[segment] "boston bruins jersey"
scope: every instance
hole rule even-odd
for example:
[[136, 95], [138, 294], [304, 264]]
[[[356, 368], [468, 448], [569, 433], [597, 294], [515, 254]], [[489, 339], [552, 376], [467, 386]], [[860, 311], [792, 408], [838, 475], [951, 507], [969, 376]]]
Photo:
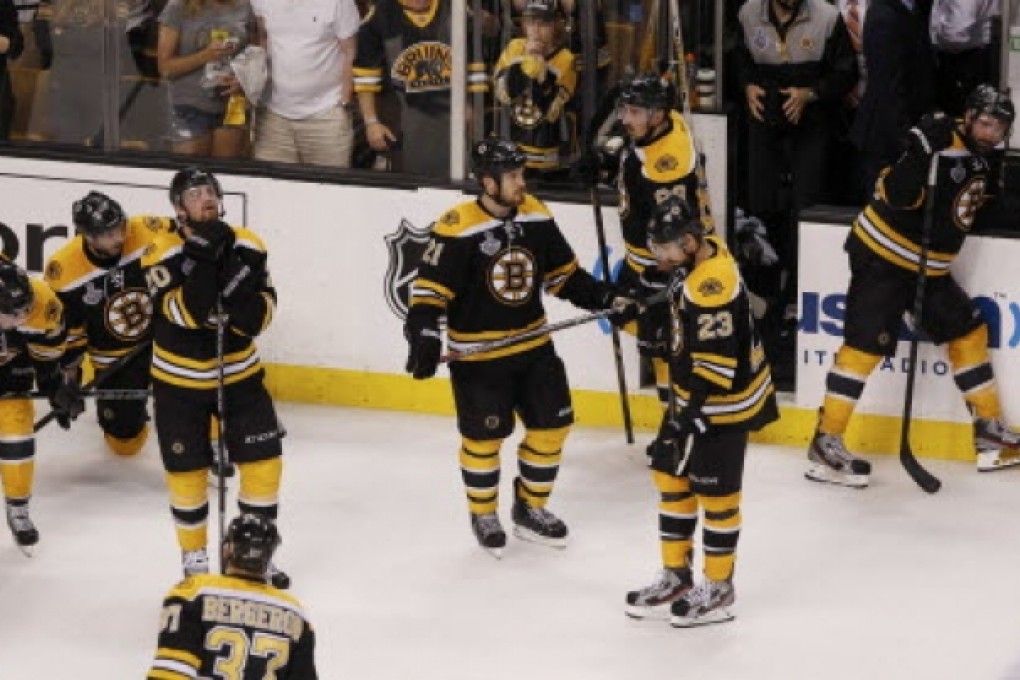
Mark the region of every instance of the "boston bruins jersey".
[[[449, 0], [434, 0], [425, 12], [410, 12], [396, 0], [378, 0], [363, 20], [358, 33], [357, 53], [353, 70], [355, 92], [380, 92], [386, 82], [402, 93], [408, 106], [440, 113], [448, 111], [452, 72], [451, 9]], [[487, 91], [488, 78], [481, 57], [477, 54], [468, 66], [468, 92]]]
[[32, 307], [26, 320], [16, 328], [0, 331], [0, 392], [26, 392], [32, 388], [33, 370], [35, 366], [60, 360], [64, 352], [66, 335], [62, 304], [52, 289], [43, 281], [29, 277], [33, 295]]
[[136, 345], [150, 340], [153, 311], [152, 303], [142, 271], [141, 258], [156, 234], [171, 228], [171, 219], [152, 216], [133, 216], [127, 220], [124, 246], [120, 258], [99, 258], [89, 251], [82, 235], [77, 235], [51, 257], [45, 269], [45, 278], [63, 303], [68, 331], [66, 355], [62, 361], [67, 364], [79, 361], [86, 350], [95, 367], [100, 369], [111, 364]]
[[[696, 163], [697, 155], [691, 132], [682, 116], [676, 112], [670, 112], [667, 130], [645, 144], [628, 143], [620, 157], [620, 171], [617, 177], [620, 200], [621, 225], [627, 253], [625, 261], [634, 274], [643, 275], [647, 267], [655, 267], [655, 259], [648, 247], [647, 227], [656, 205], [672, 194], [678, 196], [687, 203], [697, 215], [700, 210], [706, 234], [714, 232], [714, 225], [707, 209], [707, 198], [699, 187]], [[662, 274], [649, 272], [649, 277], [661, 283], [665, 278]]]
[[701, 412], [712, 427], [755, 431], [777, 419], [778, 415], [771, 375], [762, 344], [755, 329], [748, 296], [735, 261], [719, 237], [709, 236], [707, 240], [716, 253], [695, 267], [683, 282], [681, 294], [673, 298], [674, 335], [672, 376], [674, 390], [679, 406]]
[[[177, 227], [157, 236], [143, 257], [142, 263], [154, 306], [154, 327], [152, 376], [155, 381], [187, 389], [215, 389], [218, 381], [216, 315], [211, 307], [202, 315], [188, 286], [188, 275], [195, 264], [183, 254], [184, 241]], [[230, 311], [229, 325], [224, 340], [224, 384], [230, 387], [261, 376], [263, 371], [253, 339], [263, 332], [271, 322], [276, 302], [275, 290], [267, 274], [261, 290], [243, 309]], [[235, 235], [233, 249], [240, 250], [249, 249], [264, 253], [266, 247], [257, 235], [244, 228], [232, 227]]]
[[148, 680], [191, 680], [195, 678], [230, 678], [236, 680], [262, 680], [266, 678], [285, 680], [317, 680], [314, 657], [315, 633], [299, 602], [288, 594], [262, 582], [224, 575], [203, 574], [190, 577], [173, 588], [164, 599], [158, 645], [153, 663], [147, 676]]
[[[923, 222], [928, 165], [923, 159], [911, 158], [909, 151], [897, 163], [883, 171], [872, 199], [856, 219], [847, 242], [847, 250], [867, 250], [895, 265], [912, 272], [918, 272], [920, 265], [920, 245]], [[958, 133], [954, 132], [951, 146], [943, 151], [938, 171], [931, 237], [926, 266], [927, 276], [943, 276], [949, 273], [951, 263], [959, 252], [979, 210], [987, 199], [986, 190], [990, 169], [986, 160], [968, 149]], [[900, 203], [893, 196], [902, 191], [908, 197]]]
[[[577, 75], [574, 66], [574, 55], [565, 47], [558, 48], [545, 58], [544, 65], [526, 52], [526, 39], [520, 38], [511, 41], [495, 66], [495, 89], [497, 100], [508, 109], [511, 122], [510, 137], [527, 154], [527, 167], [537, 169], [554, 169], [560, 167], [560, 143], [569, 139], [569, 131], [564, 130], [566, 111], [562, 105], [558, 115], [550, 120], [548, 116], [550, 107], [558, 97], [563, 106], [573, 97], [577, 83]], [[537, 70], [543, 70], [541, 81], [531, 77]]]
[[[465, 202], [446, 212], [435, 224], [411, 292], [410, 310], [446, 314], [449, 350], [463, 351], [479, 343], [495, 340], [540, 327], [547, 322], [541, 294], [547, 292], [586, 309], [602, 308], [609, 288], [582, 269], [548, 209], [538, 200], [528, 194], [523, 204], [507, 218], [492, 217], [477, 201]], [[521, 353], [549, 343], [548, 334], [501, 349], [465, 357], [465, 361], [482, 361]]]

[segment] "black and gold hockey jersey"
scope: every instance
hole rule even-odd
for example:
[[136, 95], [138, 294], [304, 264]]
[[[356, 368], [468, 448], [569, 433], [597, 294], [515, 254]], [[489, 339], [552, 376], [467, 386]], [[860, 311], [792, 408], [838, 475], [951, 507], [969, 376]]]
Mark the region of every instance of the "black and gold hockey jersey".
[[[426, 12], [412, 12], [401, 5], [398, 0], [378, 0], [363, 20], [358, 33], [357, 53], [353, 70], [355, 92], [380, 92], [386, 82], [403, 93], [407, 106], [439, 113], [448, 111], [452, 72], [451, 9], [449, 0], [434, 0]], [[479, 54], [468, 65], [468, 92], [487, 91], [489, 77]]]
[[[920, 245], [924, 213], [928, 167], [924, 159], [911, 158], [908, 151], [898, 162], [884, 170], [877, 184], [874, 196], [856, 219], [847, 242], [848, 251], [867, 249], [888, 262], [912, 272], [918, 272], [920, 265]], [[987, 160], [969, 150], [958, 133], [954, 132], [953, 144], [943, 152], [938, 171], [931, 237], [926, 266], [927, 276], [944, 276], [949, 273], [951, 264], [959, 252], [979, 210], [987, 199], [987, 183], [990, 170]]]
[[[510, 133], [511, 140], [517, 143], [527, 156], [527, 167], [537, 169], [554, 169], [560, 167], [560, 145], [569, 142], [572, 136], [565, 106], [573, 96], [577, 85], [577, 76], [574, 66], [575, 56], [565, 47], [558, 47], [542, 60], [526, 53], [526, 39], [519, 38], [511, 41], [501, 55], [495, 67], [495, 94], [499, 103], [507, 107], [511, 124]], [[559, 98], [559, 112], [550, 117], [550, 107]]]
[[[683, 117], [677, 112], [670, 112], [667, 130], [641, 146], [632, 141], [625, 147], [620, 159], [620, 170], [617, 179], [620, 201], [621, 224], [626, 248], [626, 264], [637, 276], [644, 274], [646, 268], [655, 266], [655, 259], [648, 247], [647, 229], [655, 206], [671, 195], [676, 195], [686, 202], [695, 214], [701, 213], [706, 234], [714, 232], [714, 224], [707, 208], [708, 200], [699, 184], [696, 161], [697, 153], [691, 131]], [[657, 273], [649, 276], [661, 283], [665, 277]]]
[[150, 680], [190, 680], [194, 678], [228, 678], [232, 680], [264, 680], [271, 677], [286, 680], [314, 680], [318, 677], [314, 659], [315, 633], [299, 602], [288, 594], [262, 582], [232, 576], [205, 574], [187, 578], [172, 589], [164, 599], [158, 645], [153, 663], [146, 677]]
[[[217, 320], [214, 307], [216, 291], [207, 291], [200, 296], [192, 294], [187, 285], [188, 276], [194, 263], [184, 256], [182, 236], [177, 227], [157, 236], [143, 257], [142, 263], [154, 306], [153, 354], [152, 375], [154, 380], [185, 389], [216, 389], [218, 380], [216, 335]], [[250, 379], [260, 378], [263, 372], [257, 350], [253, 340], [267, 328], [275, 311], [276, 293], [267, 274], [260, 293], [242, 309], [231, 311], [224, 343], [224, 384], [228, 386], [240, 384]], [[264, 253], [266, 247], [256, 234], [244, 228], [232, 227], [235, 237], [233, 246], [235, 250], [249, 249]]]
[[673, 299], [674, 334], [672, 376], [675, 395], [681, 409], [689, 407], [702, 413], [712, 427], [755, 431], [777, 419], [778, 415], [770, 369], [762, 344], [755, 329], [748, 296], [735, 261], [719, 237], [709, 236], [707, 240], [716, 253], [695, 267], [684, 281], [679, 299]]
[[[505, 218], [494, 217], [477, 201], [465, 202], [446, 212], [435, 224], [411, 291], [410, 312], [432, 310], [447, 317], [448, 346], [451, 351], [463, 351], [479, 343], [496, 340], [540, 327], [547, 322], [541, 294], [547, 292], [585, 309], [598, 309], [604, 305], [609, 288], [580, 267], [574, 253], [545, 205], [529, 194], [522, 205]], [[550, 335], [544, 335], [501, 349], [469, 356], [464, 361], [482, 361], [522, 353], [551, 342]]]
[[32, 307], [25, 321], [14, 329], [0, 330], [0, 392], [25, 392], [31, 389], [34, 366], [60, 361], [65, 349], [66, 331], [63, 306], [54, 291], [43, 281], [29, 277], [33, 295]]
[[120, 257], [109, 259], [98, 258], [88, 250], [82, 235], [77, 235], [51, 257], [45, 268], [45, 278], [63, 303], [67, 328], [67, 351], [61, 362], [69, 364], [79, 361], [86, 351], [97, 370], [110, 365], [136, 345], [150, 341], [153, 307], [141, 264], [143, 253], [157, 234], [170, 229], [171, 219], [152, 216], [134, 216], [127, 219], [124, 247]]

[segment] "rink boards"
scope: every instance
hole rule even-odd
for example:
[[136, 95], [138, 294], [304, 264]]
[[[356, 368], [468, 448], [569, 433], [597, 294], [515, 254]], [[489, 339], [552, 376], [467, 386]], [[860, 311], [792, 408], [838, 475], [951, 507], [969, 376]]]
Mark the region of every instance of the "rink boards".
[[[228, 222], [247, 225], [263, 236], [269, 247], [271, 272], [279, 294], [279, 310], [270, 329], [258, 344], [276, 397], [297, 401], [452, 414], [452, 400], [444, 368], [433, 381], [411, 381], [402, 371], [406, 353], [401, 317], [415, 257], [430, 224], [448, 207], [468, 197], [458, 191], [433, 189], [402, 190], [323, 184], [222, 174]], [[43, 263], [69, 236], [70, 204], [92, 188], [112, 194], [130, 214], [167, 214], [169, 171], [0, 157], [0, 183], [4, 198], [0, 215], [0, 247], [21, 264], [38, 273]], [[842, 246], [846, 226], [802, 224], [802, 316], [798, 352], [800, 379], [792, 403], [784, 404], [784, 420], [760, 434], [760, 441], [795, 443], [807, 441], [841, 328], [841, 299], [848, 278]], [[965, 287], [980, 298], [983, 311], [993, 317], [993, 355], [1000, 385], [1017, 385], [1017, 346], [1020, 342], [1020, 285], [1005, 274], [1020, 257], [1020, 243], [995, 239], [971, 239], [956, 268]], [[556, 344], [568, 367], [579, 422], [595, 425], [618, 425], [621, 420], [609, 327], [603, 323], [574, 328], [556, 336]], [[940, 351], [924, 344], [920, 387], [915, 407], [917, 449], [922, 455], [966, 459], [972, 456], [965, 412]], [[861, 413], [849, 435], [852, 442], [869, 451], [895, 450], [908, 344], [901, 341], [897, 360], [877, 371], [862, 400]], [[597, 242], [590, 205], [549, 204], [583, 266], [598, 273]], [[660, 411], [651, 391], [631, 397], [635, 424], [644, 429], [657, 426]], [[605, 209], [604, 216], [612, 269], [620, 267], [623, 253], [615, 209]], [[624, 337], [624, 357], [633, 394], [639, 366], [632, 342]], [[552, 322], [581, 312], [555, 299], [547, 305]], [[1004, 388], [1007, 415], [1019, 416], [1016, 399]]]

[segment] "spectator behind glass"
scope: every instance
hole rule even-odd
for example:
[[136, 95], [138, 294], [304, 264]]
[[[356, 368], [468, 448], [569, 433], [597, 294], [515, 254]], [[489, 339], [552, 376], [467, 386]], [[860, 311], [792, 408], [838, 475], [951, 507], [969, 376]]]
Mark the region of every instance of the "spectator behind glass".
[[268, 101], [257, 118], [254, 156], [259, 160], [350, 168], [353, 137], [352, 112], [352, 69], [356, 48], [356, 38], [360, 17], [354, 0], [252, 0], [259, 28], [260, 41], [267, 45], [269, 65]]
[[[378, 0], [358, 31], [358, 53], [354, 69], [355, 85], [370, 147], [378, 153], [387, 154], [404, 145], [403, 152], [393, 158], [396, 171], [444, 179], [449, 175], [451, 62], [452, 64], [450, 0]], [[389, 126], [380, 121], [376, 105], [377, 96], [387, 84], [397, 92], [399, 102], [401, 137], [409, 141], [405, 146]], [[469, 55], [468, 93], [487, 91], [487, 74], [481, 55]], [[484, 9], [483, 26], [489, 31], [495, 24]], [[468, 22], [469, 46], [475, 42], [469, 39], [472, 22]]]
[[17, 59], [23, 48], [23, 41], [18, 22], [18, 15], [12, 0], [0, 0], [0, 140], [8, 140], [14, 113], [15, 102], [8, 71], [8, 59]]
[[996, 47], [998, 34], [993, 28], [993, 20], [1001, 15], [1000, 0], [935, 0], [930, 19], [930, 33], [937, 59], [937, 99], [940, 109], [954, 117], [961, 117], [964, 113], [966, 97], [981, 83], [998, 83], [999, 51]]
[[853, 124], [851, 139], [860, 151], [862, 168], [861, 189], [866, 195], [870, 195], [881, 170], [895, 161], [902, 151], [901, 142], [909, 128], [934, 105], [934, 66], [927, 24], [921, 11], [912, 0], [871, 0], [864, 32], [864, 57], [868, 70], [867, 86]]
[[229, 65], [230, 58], [248, 43], [254, 23], [254, 16], [248, 0], [170, 0], [161, 14], [157, 54], [160, 73], [170, 81], [170, 122], [171, 148], [173, 153], [220, 157], [238, 157], [244, 150], [247, 125], [246, 104], [237, 81]]
[[512, 40], [502, 54], [495, 68], [495, 95], [498, 103], [503, 106], [510, 123], [510, 137], [527, 156], [526, 169], [549, 174], [561, 168], [560, 148], [571, 140], [574, 116], [566, 117], [565, 106], [573, 97], [577, 83], [574, 54], [557, 38], [557, 22], [563, 19], [556, 0], [528, 0], [522, 21], [525, 37]]

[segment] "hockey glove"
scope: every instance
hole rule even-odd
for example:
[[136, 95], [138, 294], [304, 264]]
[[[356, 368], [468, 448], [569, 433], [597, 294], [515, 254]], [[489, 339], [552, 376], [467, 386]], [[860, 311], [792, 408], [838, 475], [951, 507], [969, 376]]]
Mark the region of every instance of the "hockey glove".
[[438, 315], [436, 311], [419, 308], [412, 308], [408, 314], [404, 329], [404, 334], [409, 346], [409, 353], [405, 368], [407, 372], [412, 374], [414, 379], [421, 380], [434, 376], [438, 368], [441, 352], [441, 337], [439, 329]]
[[677, 420], [672, 420], [665, 414], [656, 439], [646, 448], [650, 468], [676, 477], [682, 474], [695, 444], [695, 436], [707, 432], [707, 423], [702, 416], [691, 417], [686, 411], [679, 415]]
[[638, 318], [644, 308], [636, 291], [618, 288], [614, 288], [606, 295], [606, 309], [612, 310], [608, 318], [614, 326], [621, 327]]
[[663, 302], [646, 308], [637, 318], [637, 344], [640, 355], [647, 358], [664, 358], [668, 356], [668, 349], [670, 333], [669, 306]]
[[42, 393], [47, 397], [56, 417], [58, 424], [65, 430], [70, 428], [70, 423], [83, 413], [85, 406], [81, 391], [79, 371], [75, 370], [63, 370], [58, 364], [37, 368], [37, 382]]
[[941, 112], [927, 114], [920, 119], [914, 128], [910, 130], [911, 141], [916, 143], [925, 156], [929, 157], [946, 149], [952, 145], [955, 126], [955, 121]]
[[753, 266], [768, 267], [777, 263], [779, 258], [772, 244], [768, 241], [766, 228], [762, 221], [754, 216], [745, 216], [741, 209], [737, 208], [735, 214], [734, 238], [735, 252], [739, 263], [746, 266]]
[[219, 220], [214, 220], [207, 222], [192, 222], [188, 224], [190, 233], [185, 239], [184, 254], [188, 257], [198, 262], [217, 262], [234, 240], [233, 230], [226, 223]]
[[247, 300], [264, 288], [267, 253], [247, 248], [242, 249], [234, 248], [226, 255], [224, 265], [219, 273], [219, 289], [227, 304]]

